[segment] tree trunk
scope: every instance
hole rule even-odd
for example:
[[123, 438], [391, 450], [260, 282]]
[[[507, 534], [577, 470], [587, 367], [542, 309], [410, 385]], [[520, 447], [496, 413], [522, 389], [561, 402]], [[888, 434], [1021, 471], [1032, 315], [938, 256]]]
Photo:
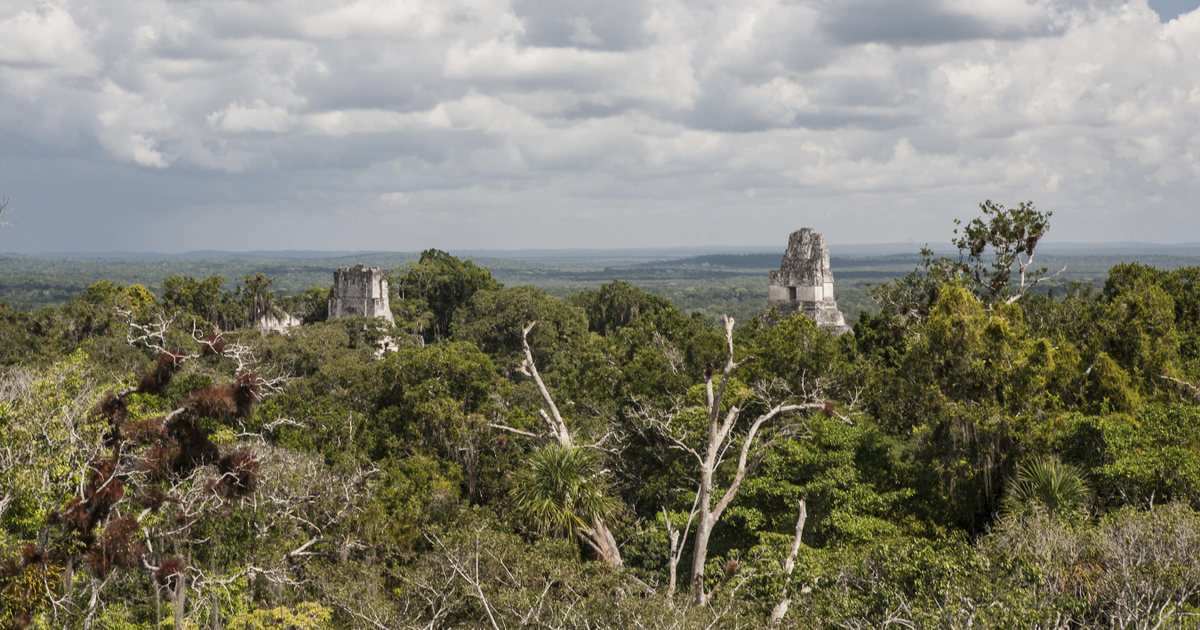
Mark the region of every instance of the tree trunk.
[[593, 537], [600, 552], [602, 561], [614, 567], [620, 567], [623, 563], [618, 546], [612, 534], [601, 517], [598, 516], [593, 519]]
[[186, 604], [186, 576], [182, 572], [176, 576], [176, 582], [173, 594], [174, 622], [174, 630], [182, 630]]
[[692, 601], [693, 605], [704, 606], [707, 602], [704, 586], [704, 570], [707, 557], [707, 549], [712, 529], [715, 523], [707, 509], [703, 509], [698, 519], [693, 559], [691, 582]]
[[219, 611], [217, 594], [215, 590], [214, 590], [211, 596], [210, 625], [210, 630], [222, 630]]
[[[569, 448], [573, 446], [572, 437], [552, 397], [540, 376], [530, 347], [527, 340], [528, 334], [536, 324], [535, 320], [522, 329], [521, 338], [525, 359], [520, 369], [534, 380], [545, 403], [550, 410], [550, 415], [539, 408], [539, 412], [546, 424], [552, 439], [562, 447]], [[599, 554], [601, 561], [613, 567], [621, 567], [623, 563], [619, 548], [611, 532], [601, 517], [593, 517], [593, 526], [587, 533]]]
[[789, 554], [784, 564], [785, 582], [780, 602], [773, 609], [770, 619], [773, 625], [779, 624], [790, 606], [791, 600], [788, 590], [791, 584], [795, 558], [798, 552], [807, 515], [805, 502], [802, 498], [799, 502], [799, 511], [794, 540]]

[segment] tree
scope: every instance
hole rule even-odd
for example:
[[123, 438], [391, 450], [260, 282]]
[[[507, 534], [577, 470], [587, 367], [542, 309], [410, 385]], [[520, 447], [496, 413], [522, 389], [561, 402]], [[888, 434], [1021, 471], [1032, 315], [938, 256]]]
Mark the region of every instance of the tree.
[[585, 309], [589, 330], [606, 336], [620, 328], [628, 326], [639, 317], [674, 308], [669, 300], [649, 293], [626, 281], [614, 279], [595, 290], [582, 291], [567, 298], [566, 303]]
[[275, 281], [276, 277], [269, 277], [262, 273], [243, 275], [241, 286], [237, 289], [237, 294], [241, 299], [248, 325], [256, 326], [266, 319], [278, 316], [278, 309], [275, 304], [275, 293], [269, 289]]
[[[615, 513], [617, 504], [603, 497], [603, 483], [598, 472], [587, 473], [595, 468], [589, 454], [579, 452], [571, 432], [540, 375], [528, 339], [529, 332], [537, 325], [535, 321], [521, 329], [520, 339], [525, 359], [517, 370], [534, 380], [549, 414], [544, 407], [537, 410], [547, 429], [545, 434], [533, 433], [497, 423], [488, 424], [493, 428], [552, 442], [556, 450], [543, 452], [532, 460], [533, 474], [523, 479], [524, 490], [518, 485], [518, 505], [533, 509], [536, 520], [553, 527], [555, 516], [560, 522], [566, 518], [579, 527], [568, 530], [594, 549], [602, 562], [619, 568], [623, 563], [619, 547], [606, 522]], [[556, 489], [546, 496], [545, 489]], [[528, 516], [531, 510], [522, 509]], [[535, 508], [539, 501], [542, 508]]]
[[1086, 515], [1091, 496], [1091, 492], [1080, 470], [1051, 456], [1035, 458], [1021, 465], [1016, 479], [1010, 486], [1005, 501], [1005, 509], [1011, 513], [1041, 509], [1046, 510], [1052, 517], [1065, 520]]
[[[176, 628], [181, 628], [189, 585], [211, 583], [183, 557], [170, 557], [166, 541], [177, 541], [200, 522], [256, 491], [260, 461], [246, 449], [225, 446], [233, 442], [229, 425], [249, 418], [268, 382], [246, 369], [253, 361], [248, 348], [226, 342], [220, 334], [194, 338], [195, 352], [164, 348], [171, 320], [148, 326], [130, 320], [130, 343], [142, 343], [160, 351], [154, 367], [133, 385], [104, 395], [86, 420], [77, 417], [80, 391], [92, 391], [78, 369], [71, 369], [47, 391], [44, 379], [33, 381], [31, 402], [1, 405], [0, 423], [33, 449], [9, 450], [23, 491], [13, 494], [24, 529], [38, 530], [18, 561], [4, 566], [0, 589], [34, 574], [56, 576], [57, 585], [43, 579], [54, 614], [66, 613], [91, 628], [102, 605], [102, 593], [123, 574], [142, 571], [167, 593], [174, 607]], [[225, 357], [239, 365], [228, 387], [212, 387], [208, 377], [176, 379], [185, 364], [195, 365], [201, 357]], [[55, 410], [43, 416], [37, 431], [22, 434], [26, 413], [36, 420], [43, 400]], [[30, 475], [39, 469], [55, 490], [42, 498]], [[12, 624], [19, 628], [30, 620], [22, 617]], [[168, 505], [169, 519], [159, 514]]]
[[449, 335], [455, 311], [466, 304], [478, 291], [498, 291], [504, 286], [492, 278], [488, 269], [478, 267], [470, 260], [464, 261], [436, 248], [423, 251], [418, 262], [406, 264], [389, 274], [389, 285], [399, 298], [392, 304], [397, 321], [408, 321], [427, 343]]
[[[8, 209], [9, 203], [9, 198], [4, 197], [0, 199], [0, 219], [2, 219], [6, 215], [10, 215], [15, 211]], [[14, 225], [13, 223], [1, 220], [0, 221], [0, 227], [6, 227]]]
[[[454, 339], [472, 342], [496, 360], [497, 364], [506, 367], [521, 365], [525, 359], [523, 344], [530, 346], [533, 353], [547, 363], [567, 362], [588, 338], [587, 323], [582, 309], [570, 305], [531, 285], [507, 289], [478, 291], [469, 301], [456, 311], [453, 327]], [[537, 326], [526, 333], [522, 332], [530, 322], [537, 322]]]
[[305, 324], [309, 324], [326, 321], [328, 317], [328, 306], [332, 291], [332, 287], [326, 286], [308, 287], [302, 294], [277, 298], [277, 305], [285, 311], [298, 319]]
[[201, 280], [177, 275], [172, 275], [163, 279], [162, 284], [163, 305], [169, 309], [178, 309], [187, 314], [198, 317], [205, 321], [215, 324], [224, 329], [231, 329], [242, 322], [229, 322], [226, 304], [232, 302], [231, 294], [222, 292], [221, 287], [225, 281], [224, 276], [214, 275]]
[[[705, 429], [697, 442], [686, 427], [688, 420], [685, 413], [678, 413], [663, 419], [645, 418], [680, 449], [693, 457], [697, 466], [698, 478], [694, 503], [689, 516], [687, 528], [694, 521], [696, 525], [690, 583], [691, 603], [697, 606], [707, 605], [719, 587], [736, 573], [738, 566], [727, 567], [725, 579], [714, 589], [706, 592], [705, 573], [710, 539], [718, 521], [737, 495], [744, 481], [754, 473], [769, 450], [772, 443], [758, 444], [759, 431], [777, 416], [807, 409], [823, 409], [833, 414], [833, 404], [825, 402], [772, 402], [773, 393], [791, 394], [781, 383], [760, 385], [755, 396], [743, 392], [738, 401], [725, 400], [738, 385], [733, 377], [738, 370], [756, 359], [752, 356], [735, 360], [733, 333], [734, 320], [724, 317], [726, 347], [725, 365], [719, 372], [710, 365], [704, 372], [705, 401], [702, 411]], [[731, 447], [739, 453], [730, 481], [723, 488], [717, 485], [717, 472], [727, 460]], [[739, 403], [762, 410], [741, 436], [734, 431], [743, 410]], [[675, 582], [673, 571], [682, 549], [674, 544], [671, 553], [671, 587]], [[719, 384], [714, 392], [713, 378], [719, 375]], [[741, 438], [740, 449], [736, 445], [737, 437]]]
[[[1022, 202], [1012, 210], [988, 200], [979, 205], [984, 217], [977, 217], [964, 226], [956, 219], [952, 243], [959, 251], [957, 260], [947, 257], [936, 257], [927, 246], [921, 249], [922, 262], [920, 267], [902, 278], [872, 288], [869, 293], [885, 313], [920, 318], [926, 317], [936, 301], [940, 288], [958, 280], [987, 305], [1018, 302], [1036, 285], [1052, 277], [1046, 275], [1047, 268], [1030, 270], [1037, 246], [1048, 230], [1051, 213], [1036, 211], [1031, 201]], [[1013, 285], [1014, 266], [1018, 279], [1017, 286]], [[985, 257], [990, 251], [991, 259]]]
[[990, 310], [958, 283], [945, 286], [928, 318], [911, 326], [909, 347], [897, 368], [876, 371], [870, 384], [867, 409], [885, 431], [897, 437], [915, 437], [929, 483], [939, 490], [927, 496], [935, 508], [964, 528], [978, 531], [994, 515], [1006, 481], [1016, 473], [1016, 456], [1053, 429], [1046, 417], [1063, 409], [1068, 402], [1076, 402], [1089, 385], [1077, 348], [1070, 344], [1058, 344], [1028, 335], [1019, 306], [1001, 304]]
[[593, 523], [614, 517], [620, 504], [608, 496], [598, 455], [593, 451], [571, 445], [550, 444], [533, 452], [527, 460], [527, 468], [516, 475], [512, 496], [516, 510], [529, 527], [540, 534], [559, 533], [571, 538], [585, 538], [586, 532], [594, 530]]

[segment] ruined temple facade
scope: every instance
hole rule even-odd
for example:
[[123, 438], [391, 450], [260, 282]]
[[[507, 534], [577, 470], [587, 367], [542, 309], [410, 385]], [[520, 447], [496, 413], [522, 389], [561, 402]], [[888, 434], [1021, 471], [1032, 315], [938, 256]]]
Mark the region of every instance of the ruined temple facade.
[[833, 278], [828, 251], [825, 246], [823, 236], [810, 227], [790, 233], [788, 248], [783, 257], [780, 269], [770, 271], [768, 293], [769, 306], [776, 308], [780, 314], [785, 316], [798, 311], [815, 320], [819, 327], [839, 336], [851, 329], [845, 323], [843, 314], [838, 310], [833, 294]]
[[340, 267], [334, 274], [334, 285], [333, 294], [329, 302], [329, 319], [337, 319], [356, 316], [373, 317], [382, 317], [394, 323], [388, 296], [388, 283], [381, 270], [375, 267], [367, 268], [360, 262], [356, 267]]

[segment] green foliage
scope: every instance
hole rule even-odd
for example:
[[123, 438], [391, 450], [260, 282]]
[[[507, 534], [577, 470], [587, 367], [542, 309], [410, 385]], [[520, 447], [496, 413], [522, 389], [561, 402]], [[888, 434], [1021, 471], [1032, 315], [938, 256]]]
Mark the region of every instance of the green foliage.
[[1157, 286], [1173, 299], [1175, 332], [1178, 336], [1180, 357], [1190, 377], [1200, 377], [1200, 267], [1190, 266], [1170, 270], [1158, 269], [1134, 262], [1119, 264], [1111, 268], [1104, 286], [1104, 296], [1111, 301], [1122, 294], [1135, 290], [1139, 283]]
[[421, 544], [424, 531], [432, 525], [450, 524], [458, 509], [463, 482], [461, 467], [435, 457], [416, 455], [404, 457], [393, 452], [382, 464], [384, 474], [365, 514], [359, 520], [368, 540], [384, 546], [391, 553], [410, 554]]
[[788, 538], [795, 525], [794, 507], [801, 498], [808, 504], [808, 516], [803, 539], [809, 547], [859, 545], [919, 528], [908, 504], [914, 492], [906, 483], [910, 471], [893, 442], [874, 427], [847, 424], [839, 419], [817, 414], [804, 421], [807, 432], [802, 438], [786, 441], [765, 459], [760, 470], [746, 482], [736, 503], [730, 509], [728, 520], [742, 540], [728, 544], [747, 548], [753, 544], [754, 536], [769, 532]]
[[566, 301], [570, 305], [582, 308], [586, 314], [589, 330], [602, 335], [606, 335], [630, 324], [640, 316], [652, 314], [664, 310], [673, 308], [670, 301], [647, 292], [626, 281], [614, 280], [595, 290], [579, 292], [569, 297]]
[[172, 275], [162, 279], [162, 289], [163, 305], [170, 310], [177, 309], [182, 313], [219, 326], [227, 330], [243, 323], [232, 294], [221, 290], [226, 278], [218, 275], [210, 276], [202, 280], [178, 275]]
[[[1032, 263], [1037, 245], [1048, 230], [1051, 212], [1045, 213], [1035, 210], [1032, 202], [1021, 202], [1018, 207], [1009, 209], [988, 200], [979, 205], [983, 217], [974, 218], [964, 226], [957, 218], [952, 243], [959, 251], [958, 260], [947, 257], [935, 257], [933, 251], [926, 247], [921, 249], [922, 265], [904, 277], [872, 288], [869, 293], [884, 313], [919, 318], [927, 317], [938, 299], [942, 288], [953, 283], [958, 283], [986, 304], [997, 304], [1019, 298], [1046, 273], [1046, 268], [1031, 270], [1026, 267]], [[1013, 286], [1013, 267], [1018, 271], [1019, 285]], [[984, 258], [990, 252], [991, 260]]]
[[500, 291], [504, 286], [493, 279], [489, 270], [477, 266], [470, 260], [465, 261], [437, 249], [423, 251], [418, 262], [405, 264], [389, 274], [389, 287], [397, 298], [392, 304], [393, 315], [403, 328], [410, 328], [429, 342], [446, 337], [450, 332], [455, 311], [464, 306], [478, 291]]
[[278, 310], [275, 303], [275, 293], [269, 289], [276, 279], [260, 272], [243, 276], [237, 290], [236, 295], [240, 302], [248, 325], [256, 325], [265, 318], [276, 316]]
[[782, 379], [794, 394], [805, 397], [844, 398], [844, 386], [855, 380], [850, 374], [852, 370], [845, 360], [838, 338], [817, 326], [814, 320], [798, 312], [769, 324], [770, 318], [756, 319], [737, 329], [738, 334], [735, 338], [735, 347], [743, 348], [747, 355], [756, 357], [755, 361], [746, 366], [739, 377], [750, 383], [769, 382], [773, 379]]
[[1043, 509], [1053, 518], [1068, 520], [1086, 517], [1091, 500], [1091, 490], [1079, 469], [1072, 465], [1063, 463], [1052, 457], [1037, 457], [1021, 465], [1016, 479], [1011, 483], [1005, 498], [1005, 509], [1010, 513], [1026, 512]]
[[281, 310], [297, 318], [304, 324], [311, 324], [325, 321], [328, 317], [329, 301], [331, 297], [333, 288], [329, 286], [308, 287], [302, 294], [282, 297], [276, 299], [276, 303]]
[[1059, 440], [1061, 450], [1070, 457], [1086, 465], [1094, 482], [1098, 497], [1111, 508], [1126, 504], [1141, 506], [1176, 501], [1200, 508], [1200, 408], [1179, 404], [1168, 406], [1148, 406], [1140, 408], [1135, 415], [1115, 414], [1104, 416], [1072, 415], [1069, 428]]
[[911, 342], [898, 367], [875, 370], [868, 407], [883, 429], [896, 436], [912, 435], [918, 439], [924, 482], [941, 489], [925, 494], [931, 510], [942, 511], [959, 526], [978, 531], [997, 509], [1001, 489], [1015, 472], [1017, 454], [1046, 442], [1053, 431], [1055, 415], [1075, 394], [1082, 378], [1078, 355], [1072, 348], [1055, 347], [1028, 334], [1020, 308], [1012, 304], [989, 311], [965, 289], [953, 284], [945, 286], [929, 318], [911, 328]]
[[868, 312], [863, 312], [858, 320], [853, 326], [853, 340], [858, 354], [880, 368], [894, 368], [899, 365], [908, 345], [906, 322], [898, 316], [884, 313], [873, 315]]
[[[75, 553], [105, 536], [102, 519], [58, 556], [38, 556], [38, 545], [59, 546], [62, 528], [46, 524], [104, 462], [106, 422], [89, 414], [103, 390], [126, 391], [157, 355], [127, 344], [127, 310], [140, 327], [176, 316], [162, 343], [198, 353], [191, 328], [242, 327], [253, 312], [282, 307], [307, 322], [283, 335], [226, 329], [227, 340], [252, 346], [258, 365], [292, 377], [247, 419], [214, 410], [179, 425], [217, 446], [241, 449], [256, 463], [258, 490], [249, 498], [217, 491], [232, 468], [207, 450], [189, 477], [153, 482], [145, 470], [130, 474], [109, 518], [140, 518], [135, 542], [154, 548], [154, 563], [178, 556], [194, 577], [183, 624], [207, 628], [212, 609], [223, 628], [314, 627], [564, 627], [763, 627], [785, 584], [794, 601], [781, 627], [1110, 627], [1193, 623], [1200, 496], [1200, 407], [1194, 406], [1199, 268], [1165, 271], [1137, 264], [1115, 266], [1102, 293], [1085, 283], [1032, 294], [1011, 305], [1013, 277], [984, 256], [1028, 256], [1035, 233], [1003, 232], [1040, 218], [1024, 205], [1011, 211], [992, 205], [955, 240], [962, 252], [944, 276], [915, 275], [926, 308], [915, 317], [864, 314], [851, 335], [834, 338], [803, 317], [751, 316], [734, 331], [738, 359], [751, 355], [721, 405], [745, 407], [741, 424], [761, 410], [760, 393], [832, 404], [828, 410], [780, 419], [761, 435], [765, 455], [713, 532], [706, 574], [719, 595], [708, 608], [673, 605], [665, 595], [670, 544], [665, 519], [682, 532], [695, 494], [695, 459], [653, 426], [670, 416], [675, 438], [694, 446], [706, 438], [703, 371], [724, 361], [725, 339], [708, 314], [683, 311], [718, 305], [762, 310], [755, 284], [697, 269], [692, 285], [655, 263], [636, 268], [639, 284], [530, 266], [527, 274], [594, 288], [561, 299], [533, 286], [504, 290], [487, 270], [435, 250], [396, 272], [398, 327], [360, 317], [326, 322], [328, 268], [288, 296], [271, 296], [292, 270], [265, 267], [228, 293], [217, 274], [198, 281], [165, 266], [161, 303], [126, 276], [79, 287], [62, 307], [23, 312], [0, 306], [0, 360], [10, 365], [0, 379], [0, 543], [0, 585], [0, 615], [12, 615], [12, 601], [34, 610], [34, 625], [84, 626], [91, 595], [97, 593], [93, 627], [126, 629], [172, 622], [169, 601], [155, 601], [155, 584], [137, 570], [92, 573], [102, 557]], [[148, 440], [124, 445], [121, 462], [136, 462], [157, 446], [151, 424], [197, 391], [219, 388], [235, 376], [228, 356], [191, 359], [161, 391], [124, 396], [124, 427]], [[529, 338], [540, 371], [580, 447], [563, 450], [489, 425], [541, 434], [541, 393], [521, 371], [520, 329], [536, 320]], [[621, 547], [625, 569], [601, 568], [571, 540], [597, 514], [604, 516]], [[782, 572], [801, 498], [809, 515], [790, 583]], [[691, 540], [684, 536], [680, 576], [690, 575]], [[733, 475], [729, 461], [715, 472], [718, 488]], [[993, 227], [1009, 249], [999, 253], [990, 241]], [[52, 594], [59, 618], [47, 617]]]
[[[527, 286], [498, 290], [482, 290], [473, 294], [469, 302], [456, 311], [453, 327], [453, 337], [457, 340], [472, 342], [490, 356], [500, 365], [514, 368], [524, 360], [520, 337], [522, 329], [534, 322], [538, 323], [528, 335], [529, 345], [539, 366], [565, 361], [578, 350], [587, 339], [587, 322], [582, 309], [572, 306], [533, 287]], [[550, 373], [554, 369], [538, 368]]]
[[302, 602], [293, 607], [279, 607], [271, 609], [260, 609], [235, 615], [229, 619], [228, 626], [229, 630], [326, 630], [333, 627], [330, 623], [332, 615], [332, 611], [315, 602]]
[[519, 520], [531, 530], [540, 534], [560, 534], [572, 539], [579, 531], [591, 529], [594, 518], [609, 519], [616, 515], [620, 504], [608, 496], [604, 470], [600, 470], [600, 458], [595, 452], [579, 447], [568, 447], [552, 444], [536, 450], [527, 457], [526, 467], [515, 475], [512, 493], [513, 508]]
[[497, 479], [480, 479], [479, 445], [486, 427], [491, 398], [497, 387], [497, 372], [491, 360], [471, 343], [453, 342], [417, 348], [404, 348], [389, 354], [374, 367], [375, 395], [369, 422], [362, 430], [364, 447], [373, 458], [380, 458], [399, 449], [409, 452], [435, 455], [463, 466], [467, 476], [468, 495], [472, 496], [482, 487], [492, 488]]
[[27, 539], [34, 537], [45, 521], [46, 515], [68, 499], [87, 462], [102, 451], [100, 443], [104, 425], [87, 414], [99, 392], [91, 377], [86, 355], [78, 351], [46, 369], [12, 371], [5, 375], [5, 389], [0, 391], [0, 499], [7, 498], [15, 501], [0, 517], [4, 530]]

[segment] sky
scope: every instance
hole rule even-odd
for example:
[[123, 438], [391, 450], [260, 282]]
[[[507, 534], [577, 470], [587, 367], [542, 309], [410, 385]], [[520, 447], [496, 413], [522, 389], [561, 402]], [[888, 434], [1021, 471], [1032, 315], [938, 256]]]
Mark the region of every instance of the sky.
[[0, 251], [371, 250], [577, 248], [784, 245], [791, 230], [814, 226], [830, 243], [949, 242], [954, 218], [971, 219], [985, 198], [1009, 206], [1028, 200], [1053, 215], [1047, 242], [1199, 242], [1200, 230], [1200, 0], [741, 0], [737, 2], [648, 0], [0, 0], [0, 197], [9, 199], [8, 227], [0, 227]]

